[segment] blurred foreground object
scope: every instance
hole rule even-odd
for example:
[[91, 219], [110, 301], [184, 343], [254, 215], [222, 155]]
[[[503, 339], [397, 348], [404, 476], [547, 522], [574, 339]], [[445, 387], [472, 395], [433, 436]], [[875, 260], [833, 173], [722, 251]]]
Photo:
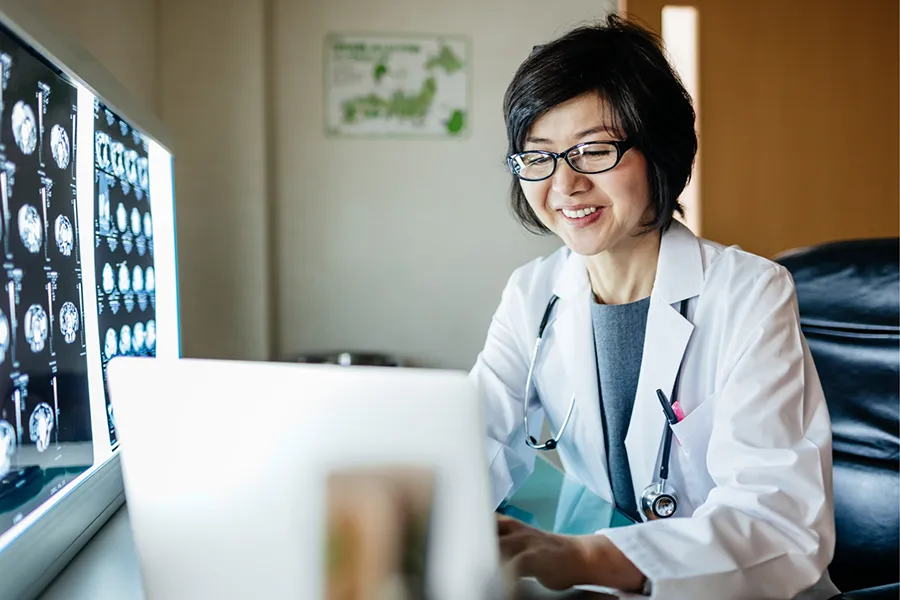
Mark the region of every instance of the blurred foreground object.
[[833, 242], [786, 252], [775, 258], [792, 273], [797, 291], [801, 327], [809, 344], [824, 391], [832, 420], [834, 477], [833, 482], [837, 541], [834, 558], [828, 570], [835, 585], [846, 593], [843, 598], [900, 598], [900, 442], [898, 435], [900, 419], [900, 238], [887, 238]]

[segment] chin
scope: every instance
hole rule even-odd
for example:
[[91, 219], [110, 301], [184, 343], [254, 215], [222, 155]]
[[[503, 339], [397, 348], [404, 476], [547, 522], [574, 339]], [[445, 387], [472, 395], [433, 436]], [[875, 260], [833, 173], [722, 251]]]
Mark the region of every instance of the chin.
[[606, 245], [599, 240], [593, 240], [589, 241], [585, 240], [566, 240], [565, 242], [568, 248], [575, 253], [584, 256], [593, 256], [602, 253], [608, 249]]

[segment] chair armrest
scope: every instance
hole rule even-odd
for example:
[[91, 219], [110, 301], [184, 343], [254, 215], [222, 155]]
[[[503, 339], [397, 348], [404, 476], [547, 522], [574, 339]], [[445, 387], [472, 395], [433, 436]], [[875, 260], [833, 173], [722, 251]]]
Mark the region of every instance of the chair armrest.
[[900, 597], [900, 583], [896, 583], [870, 588], [846, 592], [832, 598], [829, 600], [898, 600]]

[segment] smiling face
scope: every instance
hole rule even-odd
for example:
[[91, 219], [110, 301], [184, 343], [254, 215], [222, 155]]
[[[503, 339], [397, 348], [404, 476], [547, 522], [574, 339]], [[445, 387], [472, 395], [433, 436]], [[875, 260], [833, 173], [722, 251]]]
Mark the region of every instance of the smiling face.
[[[611, 170], [597, 174], [584, 174], [575, 171], [561, 158], [554, 174], [545, 180], [535, 182], [521, 181], [520, 185], [530, 207], [545, 226], [562, 239], [571, 250], [579, 255], [590, 256], [617, 249], [624, 249], [637, 242], [635, 236], [643, 231], [643, 226], [653, 216], [647, 162], [638, 149], [632, 147], [622, 155], [620, 162]], [[614, 130], [615, 119], [604, 101], [595, 93], [580, 96], [556, 106], [537, 119], [528, 132], [523, 150], [541, 150], [559, 152], [583, 142], [623, 140]]]

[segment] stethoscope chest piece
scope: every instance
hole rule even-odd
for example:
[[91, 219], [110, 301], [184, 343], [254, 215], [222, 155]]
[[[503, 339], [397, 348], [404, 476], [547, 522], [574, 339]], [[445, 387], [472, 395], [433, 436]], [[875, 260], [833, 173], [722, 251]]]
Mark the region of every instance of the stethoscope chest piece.
[[659, 480], [654, 482], [644, 489], [641, 498], [641, 511], [647, 520], [652, 520], [663, 519], [671, 517], [676, 513], [678, 502], [677, 495], [674, 490], [667, 490], [665, 480]]

